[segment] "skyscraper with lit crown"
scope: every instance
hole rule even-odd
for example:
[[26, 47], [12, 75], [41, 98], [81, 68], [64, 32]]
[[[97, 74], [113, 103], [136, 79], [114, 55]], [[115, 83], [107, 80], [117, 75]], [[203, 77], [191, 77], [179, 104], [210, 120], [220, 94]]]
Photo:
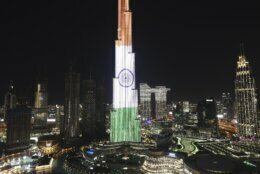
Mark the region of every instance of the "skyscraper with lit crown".
[[115, 57], [115, 77], [113, 80], [113, 111], [111, 112], [110, 139], [111, 142], [122, 142], [126, 141], [135, 142], [141, 142], [140, 129], [140, 121], [137, 116], [138, 112], [138, 91], [136, 90], [135, 77], [135, 55], [132, 50], [132, 13], [129, 7], [129, 0], [118, 0], [118, 37], [115, 44], [115, 50], [116, 54]]
[[252, 76], [250, 67], [245, 55], [244, 55], [243, 51], [242, 51], [238, 61], [237, 63], [237, 67], [235, 83], [235, 97], [236, 111], [238, 122], [238, 132], [239, 136], [253, 136], [257, 134], [258, 125], [257, 112], [257, 99], [256, 94], [255, 81], [253, 77]]

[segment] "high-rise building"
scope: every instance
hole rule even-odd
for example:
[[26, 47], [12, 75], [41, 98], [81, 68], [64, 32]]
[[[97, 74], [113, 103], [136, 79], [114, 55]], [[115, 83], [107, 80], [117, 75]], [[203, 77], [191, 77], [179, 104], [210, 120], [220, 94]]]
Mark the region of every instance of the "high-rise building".
[[31, 108], [30, 108], [26, 105], [20, 105], [15, 108], [8, 110], [7, 123], [7, 143], [6, 141], [8, 151], [14, 151], [27, 148], [29, 146], [30, 140], [31, 120]]
[[49, 105], [48, 107], [48, 111], [47, 124], [50, 125], [52, 126], [50, 127], [56, 127], [56, 109], [57, 111], [56, 105]]
[[0, 122], [4, 122], [5, 109], [5, 105], [1, 105], [3, 106], [0, 106]]
[[58, 131], [60, 130], [61, 118], [62, 117], [64, 117], [64, 107], [65, 106], [61, 105], [55, 104], [57, 105], [49, 105], [48, 108], [48, 115], [47, 122], [48, 128], [56, 128], [57, 132]]
[[198, 126], [200, 128], [205, 128], [209, 129], [212, 135], [216, 136], [218, 132], [217, 111], [216, 104], [216, 100], [215, 102], [214, 98], [207, 98], [207, 99], [200, 101], [197, 106], [197, 110]]
[[34, 109], [34, 127], [45, 127], [47, 123], [48, 111], [48, 97], [47, 86], [47, 82], [46, 80], [42, 80], [37, 82], [35, 94]]
[[226, 93], [222, 93], [222, 97], [223, 113], [224, 118], [229, 119], [227, 120], [232, 120], [234, 118], [233, 105], [233, 101], [231, 95], [231, 93], [227, 92]]
[[105, 112], [104, 93], [104, 89], [103, 85], [99, 84], [94, 80], [84, 80], [82, 83], [82, 98], [83, 102], [82, 105], [83, 109], [82, 116], [82, 129], [83, 135], [86, 140], [90, 140], [94, 138], [99, 138], [105, 135]]
[[97, 137], [104, 137], [106, 134], [106, 106], [107, 108], [105, 101], [105, 97], [106, 93], [103, 83], [98, 83], [97, 87], [96, 100], [96, 131], [98, 135]]
[[79, 99], [80, 91], [80, 74], [75, 72], [72, 72], [72, 69], [71, 71], [65, 74], [65, 97], [64, 114], [65, 114], [61, 121], [62, 121], [61, 129], [60, 131], [65, 134], [65, 137], [66, 141], [70, 141], [70, 139], [77, 138], [79, 135], [79, 103], [80, 97]]
[[82, 105], [83, 109], [82, 114], [82, 129], [83, 137], [86, 139], [92, 139], [95, 137], [96, 123], [95, 125], [96, 115], [96, 81], [94, 80], [83, 80], [82, 85], [82, 97], [83, 101]]
[[7, 113], [9, 109], [12, 109], [16, 107], [17, 99], [17, 98], [14, 92], [14, 86], [12, 81], [11, 81], [9, 86], [8, 91], [5, 95], [4, 100], [4, 119], [8, 119], [5, 117], [7, 117]]
[[41, 82], [37, 83], [37, 85], [35, 95], [35, 101], [34, 108], [48, 108], [48, 99], [47, 86], [47, 82]]
[[56, 129], [57, 127], [60, 131], [62, 126], [62, 121], [64, 117], [64, 106], [62, 105], [56, 105]]
[[152, 119], [157, 119], [157, 120], [161, 119], [167, 115], [167, 92], [171, 90], [170, 89], [165, 87], [166, 86], [156, 86], [155, 88], [151, 88], [150, 86], [145, 83], [140, 83], [140, 107], [139, 105], [140, 114], [143, 120]]
[[205, 100], [201, 100], [203, 101], [199, 101], [197, 107], [197, 111], [198, 125], [199, 127], [203, 127], [205, 125], [204, 121], [206, 117], [206, 104]]
[[138, 115], [138, 93], [135, 82], [136, 81], [135, 72], [135, 55], [132, 49], [132, 13], [129, 6], [129, 0], [118, 0], [118, 36], [115, 45], [115, 50], [116, 54], [115, 59], [115, 77], [113, 80], [113, 111], [111, 112], [110, 141], [113, 142], [122, 142], [126, 141], [135, 142], [141, 142], [140, 121]]
[[251, 71], [249, 63], [246, 58], [246, 57], [243, 52], [242, 52], [238, 59], [236, 72], [235, 87], [235, 102], [236, 110], [238, 125], [238, 132], [239, 136], [253, 136], [257, 134], [258, 127], [257, 110], [257, 99], [256, 92], [255, 81], [251, 73]]
[[221, 100], [217, 100], [216, 103], [217, 114], [219, 118], [223, 118], [224, 116], [224, 108], [222, 100], [220, 101]]
[[[141, 112], [139, 112], [143, 120], [147, 120], [152, 118], [153, 114], [152, 113], [152, 105], [151, 101], [152, 88], [145, 83], [140, 83], [140, 102], [139, 111]], [[154, 113], [155, 115], [155, 112]]]
[[171, 90], [170, 89], [165, 87], [166, 86], [156, 86], [154, 89], [156, 105], [156, 120], [161, 119], [165, 117], [167, 113], [167, 92]]

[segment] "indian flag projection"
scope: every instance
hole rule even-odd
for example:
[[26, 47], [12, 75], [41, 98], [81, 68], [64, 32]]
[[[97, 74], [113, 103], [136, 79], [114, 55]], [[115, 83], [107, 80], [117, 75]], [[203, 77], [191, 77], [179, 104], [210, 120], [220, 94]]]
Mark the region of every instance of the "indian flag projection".
[[111, 112], [110, 141], [113, 142], [123, 142], [127, 141], [132, 142], [141, 142], [140, 129], [140, 121], [137, 117], [138, 111], [138, 91], [136, 90], [135, 77], [135, 55], [132, 50], [132, 13], [129, 7], [129, 0], [118, 0], [118, 37], [115, 44], [116, 44], [115, 49], [116, 54], [115, 61], [115, 78], [113, 78], [113, 111]]

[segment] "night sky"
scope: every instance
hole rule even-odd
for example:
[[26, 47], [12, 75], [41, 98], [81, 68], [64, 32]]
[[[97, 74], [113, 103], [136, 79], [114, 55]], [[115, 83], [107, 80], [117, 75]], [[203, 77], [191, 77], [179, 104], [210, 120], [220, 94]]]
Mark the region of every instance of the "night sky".
[[[206, 97], [213, 96], [220, 99], [222, 91], [229, 91], [233, 93], [236, 62], [240, 51], [240, 43], [244, 41], [246, 54], [252, 68], [259, 88], [260, 81], [260, 7], [257, 0], [225, 0], [199, 0], [193, 1], [177, 0], [132, 0], [131, 7], [133, 14], [133, 45], [136, 58], [137, 77], [138, 82], [147, 82], [152, 85], [165, 85], [172, 89], [169, 96], [171, 100], [190, 100], [196, 102]], [[59, 1], [55, 0], [45, 1], [25, 1], [18, 0], [1, 2], [0, 6], [3, 13], [1, 21], [1, 39], [0, 96], [0, 103], [4, 104], [3, 99], [10, 80], [14, 81], [17, 93], [32, 96], [36, 79], [45, 67], [48, 80], [50, 104], [63, 103], [64, 93], [64, 73], [69, 70], [69, 65], [73, 64], [75, 70], [81, 73], [82, 79], [88, 79], [91, 70], [93, 78], [103, 81], [107, 90], [108, 101], [111, 101], [112, 87], [112, 78], [114, 74], [114, 42], [116, 38], [117, 20], [117, 0], [83, 0]]]

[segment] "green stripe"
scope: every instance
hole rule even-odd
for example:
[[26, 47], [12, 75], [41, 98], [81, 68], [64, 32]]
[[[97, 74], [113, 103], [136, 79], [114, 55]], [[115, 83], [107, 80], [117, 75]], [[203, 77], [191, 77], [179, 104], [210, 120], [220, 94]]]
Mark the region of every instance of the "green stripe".
[[137, 119], [137, 116], [138, 110], [135, 106], [135, 108], [120, 108], [116, 109], [111, 112], [111, 116], [110, 120], [111, 122], [110, 131], [110, 141], [113, 142], [122, 142], [126, 141], [131, 142], [139, 142], [141, 141], [140, 130], [140, 120]]

